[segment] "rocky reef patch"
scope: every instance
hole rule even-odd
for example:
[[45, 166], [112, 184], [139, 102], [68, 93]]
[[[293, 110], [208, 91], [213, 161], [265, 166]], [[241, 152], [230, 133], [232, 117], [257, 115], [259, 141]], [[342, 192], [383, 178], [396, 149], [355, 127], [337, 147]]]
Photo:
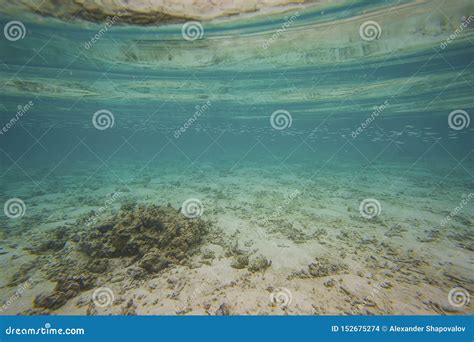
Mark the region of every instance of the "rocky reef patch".
[[40, 268], [42, 276], [56, 284], [52, 292], [39, 294], [34, 301], [34, 308], [45, 311], [54, 310], [62, 306], [69, 300], [82, 292], [112, 281], [120, 275], [134, 281], [140, 281], [153, 276], [165, 269], [179, 265], [186, 265], [192, 256], [200, 251], [200, 247], [208, 233], [210, 223], [198, 218], [194, 219], [187, 218], [178, 210], [169, 206], [125, 206], [114, 215], [101, 221], [93, 226], [84, 225], [85, 218], [79, 220], [74, 227], [60, 227], [49, 231], [41, 238], [36, 237], [29, 248], [31, 253], [38, 255], [36, 265]]

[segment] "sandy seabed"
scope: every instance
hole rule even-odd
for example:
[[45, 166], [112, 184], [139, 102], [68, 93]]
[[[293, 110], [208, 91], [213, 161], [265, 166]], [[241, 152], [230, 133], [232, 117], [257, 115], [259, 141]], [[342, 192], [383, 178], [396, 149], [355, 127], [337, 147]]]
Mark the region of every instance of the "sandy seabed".
[[[8, 197], [24, 198], [25, 207], [22, 217], [3, 220], [0, 253], [2, 314], [131, 315], [277, 315], [474, 314], [471, 304], [458, 295], [459, 306], [452, 291], [473, 291], [473, 224], [472, 180], [454, 172], [445, 177], [449, 170], [435, 171], [431, 165], [386, 164], [372, 165], [342, 163], [319, 169], [314, 163], [293, 164], [290, 168], [249, 163], [234, 169], [231, 163], [202, 163], [191, 169], [177, 162], [149, 168], [136, 177], [138, 168], [120, 163], [105, 171], [86, 165], [45, 181], [40, 189], [11, 175], [5, 192]], [[33, 178], [43, 179], [41, 170], [30, 171]], [[360, 206], [368, 200], [372, 201], [365, 211]]]

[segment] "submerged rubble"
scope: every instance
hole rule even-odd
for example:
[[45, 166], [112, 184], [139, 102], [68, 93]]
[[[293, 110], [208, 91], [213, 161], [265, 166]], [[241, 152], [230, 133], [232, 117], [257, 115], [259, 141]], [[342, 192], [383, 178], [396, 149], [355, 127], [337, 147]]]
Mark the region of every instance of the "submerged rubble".
[[312, 263], [308, 265], [307, 269], [303, 269], [288, 276], [289, 280], [296, 278], [317, 278], [330, 276], [334, 276], [342, 274], [348, 271], [347, 265], [339, 263], [333, 262], [328, 258], [324, 257], [320, 257], [315, 259]]
[[[37, 296], [34, 301], [34, 307], [39, 308], [53, 310], [62, 306], [70, 299], [78, 295], [82, 291], [91, 289], [101, 281], [108, 280], [115, 274], [123, 272], [129, 276], [131, 280], [140, 280], [174, 265], [185, 265], [191, 256], [200, 250], [200, 246], [208, 231], [207, 223], [199, 219], [188, 219], [177, 210], [171, 207], [149, 206], [134, 207], [129, 206], [123, 208], [114, 216], [92, 227], [83, 228], [81, 219], [78, 221], [77, 232], [71, 230], [66, 234], [61, 227], [61, 243], [63, 247], [58, 252], [56, 244], [51, 248], [46, 248], [50, 243], [35, 242], [30, 250], [36, 253], [44, 253], [48, 250], [54, 255], [55, 261], [49, 261], [43, 268], [43, 272], [49, 280], [58, 282], [52, 293], [44, 293]], [[79, 274], [72, 278], [71, 274]], [[57, 235], [55, 230], [53, 236]]]
[[195, 253], [207, 231], [204, 221], [197, 219], [189, 219], [170, 206], [166, 207], [153, 206], [149, 207], [140, 207], [133, 209], [120, 211], [118, 215], [104, 223], [100, 224], [93, 229], [84, 233], [81, 237], [79, 244], [79, 249], [91, 258], [102, 258], [135, 257], [140, 267], [151, 273], [157, 272], [173, 264], [181, 264], [191, 255]]
[[57, 285], [51, 293], [38, 295], [34, 300], [34, 307], [37, 308], [52, 309], [56, 309], [62, 306], [70, 299], [78, 295], [81, 291], [86, 290], [93, 288], [95, 279], [93, 277], [75, 276], [77, 277], [72, 277], [58, 281]]

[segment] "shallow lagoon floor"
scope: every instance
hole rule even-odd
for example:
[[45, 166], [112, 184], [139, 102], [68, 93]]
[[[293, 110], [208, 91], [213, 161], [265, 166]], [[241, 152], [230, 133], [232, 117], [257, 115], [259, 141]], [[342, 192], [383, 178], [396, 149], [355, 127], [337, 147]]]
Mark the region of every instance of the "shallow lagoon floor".
[[[145, 168], [121, 163], [111, 163], [99, 172], [100, 164], [85, 164], [41, 184], [43, 192], [11, 175], [6, 193], [29, 199], [25, 215], [14, 222], [8, 221], [8, 230], [3, 232], [1, 263], [5, 273], [2, 279], [2, 298], [10, 298], [21, 285], [29, 288], [3, 312], [13, 314], [228, 314], [439, 314], [472, 313], [471, 306], [453, 307], [448, 300], [448, 292], [459, 285], [472, 290], [473, 219], [469, 191], [474, 184], [464, 170], [422, 161], [418, 163], [359, 163], [336, 157], [325, 166], [315, 161], [295, 163], [290, 166], [246, 161], [235, 168], [235, 161], [219, 162], [202, 161], [191, 167], [186, 163], [169, 161], [163, 165], [149, 164]], [[152, 267], [145, 267], [143, 260], [148, 254], [119, 253], [92, 254], [82, 247], [85, 240], [95, 238], [85, 232], [120, 223], [117, 213], [140, 207], [163, 206], [182, 218], [181, 205], [190, 198], [199, 200], [198, 217], [185, 220], [202, 222], [205, 227], [199, 240], [190, 243], [184, 257], [167, 265], [154, 268], [161, 260], [151, 260]], [[93, 292], [99, 288], [108, 288], [113, 297], [113, 304], [101, 308], [93, 299]], [[362, 216], [360, 205], [366, 199], [376, 199], [380, 207], [366, 213]], [[45, 172], [27, 170], [33, 179], [42, 180]], [[447, 221], [451, 211], [461, 205], [461, 209]], [[59, 290], [57, 281], [68, 288]]]

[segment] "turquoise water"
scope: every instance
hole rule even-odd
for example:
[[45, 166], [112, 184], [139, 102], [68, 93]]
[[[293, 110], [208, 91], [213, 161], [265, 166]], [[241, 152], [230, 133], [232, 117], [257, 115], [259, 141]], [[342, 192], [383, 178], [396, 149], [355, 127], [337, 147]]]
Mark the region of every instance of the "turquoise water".
[[[402, 45], [382, 53], [379, 46], [389, 44], [381, 38], [373, 42], [357, 41], [346, 46], [320, 50], [322, 63], [310, 57], [318, 52], [316, 42], [311, 42], [311, 31], [319, 24], [353, 17], [372, 7], [363, 1], [351, 8], [337, 8], [323, 14], [302, 11], [293, 25], [267, 49], [257, 48], [254, 42], [267, 37], [285, 21], [281, 16], [255, 22], [205, 25], [204, 39], [190, 42], [182, 39], [180, 26], [157, 28], [129, 28], [117, 25], [108, 31], [88, 50], [83, 47], [103, 26], [86, 27], [55, 23], [28, 25], [27, 38], [14, 42], [2, 39], [2, 119], [5, 124], [17, 113], [17, 107], [34, 101], [33, 109], [1, 139], [3, 148], [11, 157], [2, 156], [6, 165], [17, 158], [46, 132], [44, 144], [35, 144], [23, 162], [54, 161], [69, 152], [82, 138], [102, 158], [106, 158], [120, 146], [114, 157], [148, 160], [153, 153], [169, 143], [162, 156], [187, 160], [182, 152], [193, 160], [209, 147], [203, 158], [235, 158], [245, 153], [258, 141], [280, 160], [289, 156], [323, 161], [345, 143], [346, 158], [360, 159], [359, 149], [370, 161], [380, 154], [379, 158], [414, 160], [438, 139], [458, 159], [470, 152], [471, 129], [455, 131], [446, 124], [451, 110], [472, 110], [472, 30], [466, 30], [446, 50], [439, 47], [446, 34], [436, 32], [437, 41], [425, 43], [433, 38], [414, 38], [409, 50]], [[104, 109], [113, 112], [114, 128], [103, 131], [93, 129], [92, 117], [95, 112]], [[288, 110], [292, 119], [291, 128], [279, 131], [270, 127], [270, 115], [277, 110]], [[211, 104], [185, 134], [177, 138], [173, 135], [207, 100]], [[352, 140], [351, 135], [385, 100], [388, 104], [373, 124]], [[297, 29], [311, 44], [298, 51], [294, 43], [286, 41]], [[387, 41], [407, 38], [394, 32], [383, 32]], [[257, 160], [269, 157], [264, 150], [256, 153]], [[344, 54], [340, 62], [331, 63], [330, 58]], [[124, 138], [137, 148], [137, 153], [124, 143]], [[86, 151], [80, 158], [97, 158]], [[434, 158], [446, 156], [440, 150]], [[214, 51], [215, 46], [229, 51]], [[441, 22], [439, 31], [448, 25]], [[387, 151], [379, 154], [392, 141]], [[208, 146], [217, 137], [218, 143]], [[245, 56], [253, 51], [255, 57]]]
[[[442, 220], [466, 199], [441, 243], [456, 244], [449, 236], [457, 232], [472, 232], [474, 213], [470, 195], [474, 192], [473, 115], [474, 63], [474, 32], [471, 24], [446, 41], [474, 11], [471, 1], [458, 1], [450, 6], [434, 1], [430, 3], [353, 1], [346, 5], [312, 9], [304, 8], [281, 15], [203, 23], [202, 39], [184, 40], [180, 24], [152, 27], [126, 26], [118, 21], [91, 43], [91, 39], [104, 29], [104, 23], [63, 22], [48, 17], [38, 22], [25, 16], [25, 38], [15, 41], [0, 39], [0, 98], [2, 203], [11, 198], [22, 198], [26, 211], [18, 221], [3, 217], [4, 238], [18, 238], [28, 230], [72, 222], [91, 210], [96, 211], [115, 192], [123, 193], [118, 201], [105, 205], [105, 217], [128, 201], [161, 205], [169, 203], [178, 210], [187, 198], [199, 198], [204, 209], [203, 217], [216, 222], [231, 235], [234, 228], [266, 231], [263, 224], [296, 188], [301, 194], [278, 213], [280, 220], [301, 223], [300, 229], [316, 226], [332, 230], [368, 227], [383, 234], [394, 225], [410, 226], [397, 245], [416, 248], [418, 232], [446, 228]], [[424, 252], [441, 262], [454, 262], [460, 274], [472, 267], [463, 253], [472, 253], [472, 234], [459, 249], [462, 256], [448, 257], [452, 245], [427, 246]], [[363, 223], [358, 213], [361, 200], [375, 198], [381, 203], [382, 222]], [[280, 252], [265, 249], [265, 236], [253, 237], [277, 270], [296, 267], [283, 261]], [[382, 31], [375, 40], [363, 40], [358, 28], [369, 19], [378, 22]], [[444, 296], [453, 285], [472, 286], [472, 279], [465, 275], [462, 281], [438, 280], [437, 290]], [[415, 303], [409, 310], [397, 306], [381, 310], [386, 313], [418, 313]], [[0, 17], [2, 27], [15, 18]], [[370, 267], [359, 259], [360, 267]], [[288, 27], [277, 33], [288, 20]]]

